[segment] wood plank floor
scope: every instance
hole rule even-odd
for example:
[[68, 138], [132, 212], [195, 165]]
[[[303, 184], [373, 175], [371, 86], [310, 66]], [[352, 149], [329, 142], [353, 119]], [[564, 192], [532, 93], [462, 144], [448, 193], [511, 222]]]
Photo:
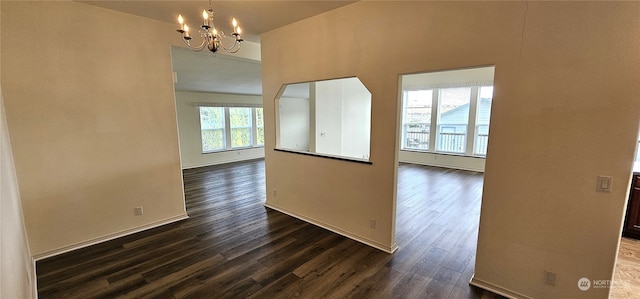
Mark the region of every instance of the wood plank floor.
[[622, 238], [618, 255], [610, 297], [610, 299], [627, 299], [640, 298], [640, 240], [638, 240], [627, 238]]
[[483, 175], [478, 173], [406, 164], [400, 165], [398, 176], [397, 239], [400, 249], [391, 255], [264, 207], [265, 190], [264, 161], [256, 160], [184, 171], [186, 202], [189, 219], [64, 254], [37, 262], [38, 291], [41, 298], [293, 298], [503, 298], [467, 285], [473, 272]]

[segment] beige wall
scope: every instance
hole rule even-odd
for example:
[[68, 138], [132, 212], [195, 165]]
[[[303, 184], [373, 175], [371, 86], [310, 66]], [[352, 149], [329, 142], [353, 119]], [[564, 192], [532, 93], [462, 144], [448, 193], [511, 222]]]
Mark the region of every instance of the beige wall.
[[[568, 2], [399, 2], [363, 1], [262, 34], [263, 89], [267, 136], [266, 159], [268, 205], [385, 248], [393, 248], [394, 241], [396, 168], [398, 160], [398, 74], [495, 64], [495, 88], [475, 276], [475, 282], [509, 294], [543, 298], [607, 298], [608, 289], [593, 289], [584, 293], [577, 288], [578, 278], [611, 279], [618, 245], [640, 115], [637, 108], [640, 76], [640, 3]], [[272, 151], [275, 144], [274, 111], [273, 100], [282, 84], [357, 75], [372, 93], [371, 166]], [[613, 193], [595, 193], [595, 180], [598, 175], [614, 176]], [[556, 286], [543, 285], [544, 270], [557, 273]], [[378, 219], [377, 229], [369, 229], [370, 218]]]
[[197, 92], [176, 92], [176, 104], [180, 141], [180, 147], [182, 168], [189, 168], [219, 164], [245, 160], [263, 158], [264, 156], [264, 148], [262, 147], [203, 154], [202, 151], [200, 131], [199, 110], [197, 103], [238, 104], [247, 104], [262, 105], [262, 96], [224, 94]]
[[17, 181], [5, 117], [4, 104], [0, 90], [0, 180], [0, 257], [1, 261], [0, 266], [0, 298], [35, 298], [35, 273], [26, 233]]
[[[15, 170], [9, 135], [6, 120], [4, 102], [0, 87], [0, 262], [0, 298], [35, 298], [35, 273], [25, 229], [19, 191]], [[1, 22], [1, 11], [2, 5], [0, 5], [0, 24]], [[0, 40], [0, 54], [2, 44]]]
[[[185, 217], [170, 55], [170, 45], [175, 37], [173, 25], [69, 1], [43, 2], [12, 2], [2, 1], [2, 82], [8, 125], [11, 138], [24, 215], [32, 253], [39, 257]], [[144, 206], [144, 216], [134, 216], [135, 206]]]

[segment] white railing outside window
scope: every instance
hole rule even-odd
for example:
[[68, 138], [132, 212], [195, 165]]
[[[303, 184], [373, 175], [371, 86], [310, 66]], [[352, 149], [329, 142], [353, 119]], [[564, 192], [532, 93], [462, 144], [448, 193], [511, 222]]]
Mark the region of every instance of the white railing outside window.
[[488, 125], [478, 125], [476, 126], [475, 135], [475, 143], [474, 154], [477, 155], [485, 156], [487, 151], [488, 137]]
[[429, 124], [421, 123], [414, 123], [410, 124], [405, 124], [404, 127], [405, 136], [404, 141], [403, 148], [406, 149], [429, 150], [429, 137], [430, 139], [429, 130]]
[[[401, 149], [405, 150], [444, 153], [468, 156], [484, 157], [487, 153], [490, 114], [493, 90], [493, 86], [472, 86], [465, 88], [443, 88], [448, 92], [443, 97], [442, 88], [433, 88], [426, 90], [403, 92], [404, 97], [403, 101]], [[429, 134], [433, 129], [435, 136]], [[640, 153], [637, 157], [640, 161]], [[418, 100], [417, 95], [421, 96]], [[434, 96], [425, 96], [430, 94]]]

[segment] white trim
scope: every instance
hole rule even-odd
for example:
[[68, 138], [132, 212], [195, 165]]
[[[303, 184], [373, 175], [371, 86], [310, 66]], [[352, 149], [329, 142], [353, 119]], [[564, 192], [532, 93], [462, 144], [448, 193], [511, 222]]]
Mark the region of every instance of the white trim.
[[[431, 119], [429, 120], [430, 124], [429, 135], [429, 139], [428, 150], [436, 151], [437, 147], [437, 138], [439, 119], [440, 95], [440, 90], [433, 88], [432, 91], [432, 104]], [[404, 122], [401, 127], [404, 131]]]
[[531, 299], [532, 297], [527, 296], [523, 294], [507, 289], [489, 282], [476, 278], [474, 273], [469, 283], [471, 285], [494, 293], [508, 298], [517, 299]]
[[438, 153], [406, 150], [400, 150], [398, 159], [400, 163], [408, 163], [421, 165], [463, 170], [479, 172], [485, 172], [485, 166], [486, 158], [481, 156], [450, 155]]
[[390, 245], [386, 245], [369, 239], [322, 222], [290, 211], [273, 204], [265, 202], [264, 206], [266, 207], [280, 212], [299, 219], [309, 223], [328, 230], [346, 237], [364, 244], [380, 250], [390, 254], [392, 254], [398, 249], [397, 242]]
[[219, 107], [246, 108], [263, 108], [263, 104], [252, 104], [236, 103], [230, 104], [232, 103], [222, 103], [202, 102], [196, 102], [192, 104], [196, 107]]
[[[224, 108], [225, 128], [224, 126], [225, 136], [225, 141], [224, 145], [226, 150], [231, 150], [232, 148], [232, 136], [231, 138], [232, 130], [230, 120], [230, 110], [228, 110], [232, 107], [226, 106]], [[202, 135], [202, 126], [201, 126], [200, 130]]]
[[230, 163], [247, 161], [256, 160], [264, 160], [264, 155], [260, 156], [259, 156], [248, 158], [245, 157], [241, 159], [231, 159], [221, 160], [214, 162], [197, 164], [195, 165], [183, 166], [182, 170], [192, 169], [197, 168], [211, 166], [226, 164]]
[[477, 112], [480, 98], [479, 97], [479, 86], [472, 86], [470, 94], [469, 111], [466, 134], [465, 155], [470, 156], [474, 155], [476, 139], [475, 141], [476, 133], [476, 122], [478, 117]]
[[33, 256], [31, 257], [32, 271], [30, 277], [32, 281], [31, 280], [32, 290], [32, 294], [31, 298], [38, 298], [37, 276], [37, 274], [36, 269], [37, 271], [36, 264], [36, 260]]
[[80, 242], [42, 253], [33, 256], [33, 259], [36, 261], [62, 254], [68, 252], [115, 239], [136, 233], [157, 227], [175, 222], [189, 218], [189, 216], [185, 213], [180, 215], [179, 215], [134, 228], [125, 230], [89, 240]]
[[[410, 91], [430, 89], [436, 89], [457, 88], [461, 88], [477, 86], [491, 86], [495, 83], [491, 80], [489, 81], [473, 81], [463, 82], [443, 83], [439, 83], [416, 85], [405, 86], [404, 90]], [[434, 73], [439, 73], [438, 71]]]

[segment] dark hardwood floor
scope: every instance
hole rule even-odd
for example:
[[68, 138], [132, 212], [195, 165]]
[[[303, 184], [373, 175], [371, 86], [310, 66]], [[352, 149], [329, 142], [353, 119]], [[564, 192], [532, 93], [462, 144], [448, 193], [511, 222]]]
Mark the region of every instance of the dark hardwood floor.
[[188, 170], [184, 171], [186, 202], [189, 219], [74, 251], [37, 262], [38, 290], [40, 298], [293, 298], [503, 298], [467, 285], [473, 272], [483, 175], [478, 173], [407, 164], [400, 164], [398, 177], [397, 240], [400, 250], [391, 255], [291, 217], [264, 207], [265, 190], [264, 161], [258, 160]]

